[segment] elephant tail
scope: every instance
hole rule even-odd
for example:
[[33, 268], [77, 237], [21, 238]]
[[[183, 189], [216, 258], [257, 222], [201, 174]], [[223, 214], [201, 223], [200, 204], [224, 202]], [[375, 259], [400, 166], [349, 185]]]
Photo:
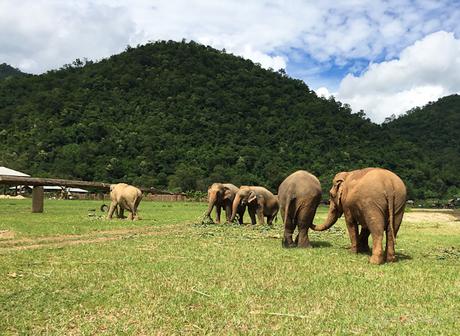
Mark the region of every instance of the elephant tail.
[[389, 221], [388, 223], [389, 227], [393, 241], [394, 243], [395, 241], [396, 236], [395, 233], [394, 221], [395, 213], [394, 207], [395, 199], [395, 195], [393, 194], [392, 193], [389, 197], [387, 196], [388, 207]]
[[285, 208], [284, 214], [283, 223], [287, 223], [288, 217], [289, 217], [289, 213], [290, 203], [292, 202], [287, 202]]

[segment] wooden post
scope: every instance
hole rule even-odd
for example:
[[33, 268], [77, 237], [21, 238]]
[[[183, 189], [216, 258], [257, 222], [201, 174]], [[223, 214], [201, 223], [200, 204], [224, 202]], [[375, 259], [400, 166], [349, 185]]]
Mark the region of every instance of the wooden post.
[[32, 213], [43, 213], [44, 203], [44, 191], [43, 186], [34, 186], [32, 192]]

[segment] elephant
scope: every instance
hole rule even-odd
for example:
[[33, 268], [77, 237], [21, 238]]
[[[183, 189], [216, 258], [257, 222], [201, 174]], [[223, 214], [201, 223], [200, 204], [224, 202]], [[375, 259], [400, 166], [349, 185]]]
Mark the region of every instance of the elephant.
[[[385, 261], [390, 262], [396, 261], [395, 250], [395, 240], [400, 227], [406, 202], [406, 188], [404, 182], [395, 174], [389, 170], [378, 168], [367, 168], [348, 172], [341, 172], [335, 175], [330, 193], [330, 203], [327, 218], [321, 226], [312, 225], [312, 229], [316, 231], [328, 230], [343, 213], [351, 242], [351, 251], [356, 253], [369, 251], [368, 239], [371, 234], [373, 243], [372, 254], [369, 261], [373, 264], [381, 264]], [[384, 256], [382, 245], [384, 232], [386, 236], [386, 250]], [[358, 224], [362, 227], [358, 234]]]
[[[313, 223], [317, 208], [321, 200], [322, 194], [320, 182], [314, 175], [304, 170], [299, 170], [288, 176], [280, 185], [278, 191], [278, 195], [281, 215], [284, 223], [284, 235], [282, 241], [282, 247], [293, 247], [297, 246], [302, 248], [311, 247], [308, 236], [308, 229]], [[298, 234], [294, 243], [292, 236], [297, 226]]]
[[108, 213], [108, 219], [112, 219], [113, 214], [116, 210], [118, 218], [124, 218], [123, 213], [125, 209], [131, 212], [128, 217], [129, 220], [137, 220], [138, 216], [137, 212], [138, 206], [142, 198], [142, 194], [141, 190], [133, 186], [129, 185], [125, 183], [119, 183], [117, 184], [112, 184], [110, 187], [110, 192], [111, 204]]
[[[205, 218], [210, 218], [211, 213], [214, 206], [216, 207], [216, 222], [220, 224], [221, 209], [224, 208], [226, 215], [226, 219], [229, 223], [232, 215], [232, 206], [235, 196], [239, 189], [235, 185], [228, 183], [213, 183], [208, 189], [208, 208], [206, 213]], [[240, 207], [236, 210], [239, 216], [238, 220], [241, 225], [243, 222], [243, 216], [245, 211], [245, 207]]]
[[239, 206], [248, 207], [248, 212], [250, 216], [252, 225], [256, 225], [256, 213], [258, 218], [259, 224], [264, 224], [264, 217], [267, 217], [267, 221], [268, 225], [272, 225], [273, 220], [276, 216], [279, 209], [279, 205], [277, 197], [264, 187], [256, 186], [241, 186], [236, 195], [232, 207], [232, 214], [231, 221], [233, 221], [237, 213]]

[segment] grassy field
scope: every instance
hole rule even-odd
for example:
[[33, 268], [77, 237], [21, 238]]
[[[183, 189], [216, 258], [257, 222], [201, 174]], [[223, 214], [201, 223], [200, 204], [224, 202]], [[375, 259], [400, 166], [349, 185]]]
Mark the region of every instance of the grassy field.
[[[90, 209], [98, 209], [101, 203], [96, 201], [45, 201], [45, 214], [31, 214], [31, 200], [0, 200], [0, 334], [117, 335], [241, 334], [258, 335], [274, 334], [289, 335], [458, 335], [460, 328], [460, 222], [446, 219], [429, 213], [420, 219], [411, 212], [403, 222], [397, 242], [398, 262], [380, 266], [368, 265], [368, 255], [355, 255], [348, 252], [349, 242], [342, 219], [329, 232], [309, 234], [315, 249], [281, 249], [282, 225], [280, 221], [271, 229], [259, 226], [200, 225], [200, 217], [207, 205], [200, 203], [165, 203], [143, 202], [140, 207], [141, 221], [106, 220], [88, 215]], [[326, 208], [321, 208], [317, 217], [317, 223], [325, 217]]]

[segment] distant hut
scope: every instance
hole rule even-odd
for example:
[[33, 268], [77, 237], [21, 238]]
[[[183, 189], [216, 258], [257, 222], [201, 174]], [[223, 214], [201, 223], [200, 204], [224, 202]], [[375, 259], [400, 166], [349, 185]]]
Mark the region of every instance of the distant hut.
[[[23, 177], [29, 177], [31, 176], [22, 172], [18, 171], [2, 166], [0, 166], [0, 175], [10, 176]], [[7, 186], [5, 185], [3, 188], [3, 194], [6, 194], [7, 190]], [[15, 190], [15, 194], [17, 194], [18, 186], [16, 186], [12, 188]]]

